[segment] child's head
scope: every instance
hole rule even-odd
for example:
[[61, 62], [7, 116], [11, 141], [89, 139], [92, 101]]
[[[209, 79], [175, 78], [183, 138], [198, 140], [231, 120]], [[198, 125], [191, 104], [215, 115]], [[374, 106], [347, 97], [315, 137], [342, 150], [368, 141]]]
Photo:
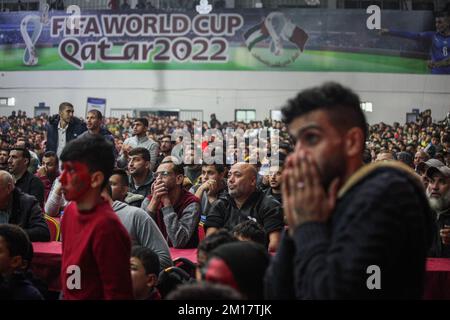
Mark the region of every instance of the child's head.
[[252, 220], [248, 220], [243, 222], [242, 222], [235, 226], [233, 230], [233, 234], [238, 240], [243, 241], [252, 241], [258, 243], [267, 248], [268, 242], [267, 236], [263, 228], [256, 222]]
[[149, 295], [154, 287], [156, 287], [158, 280], [158, 276], [160, 272], [160, 263], [158, 255], [155, 252], [148, 248], [138, 246], [134, 246], [132, 249], [130, 261], [131, 275], [134, 295], [135, 299], [140, 300], [148, 298]]
[[8, 275], [16, 271], [22, 270], [25, 267], [30, 263], [30, 251], [31, 243], [27, 235], [23, 229], [16, 225], [6, 224], [0, 224], [0, 275]]
[[84, 137], [73, 140], [66, 145], [60, 157], [63, 164], [63, 171], [60, 178], [64, 195], [67, 200], [72, 200], [76, 201], [92, 190], [97, 190], [100, 192], [107, 183], [114, 167], [114, 156], [112, 144], [105, 140], [105, 138], [99, 135]]

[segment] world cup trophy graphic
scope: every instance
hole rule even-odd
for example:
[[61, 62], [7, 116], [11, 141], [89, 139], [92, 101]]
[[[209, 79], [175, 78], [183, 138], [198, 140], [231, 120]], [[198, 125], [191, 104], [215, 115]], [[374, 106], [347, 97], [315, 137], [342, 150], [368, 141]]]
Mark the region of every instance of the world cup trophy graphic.
[[[39, 38], [41, 34], [44, 25], [48, 23], [48, 14], [49, 8], [48, 4], [45, 4], [42, 11], [40, 16], [36, 15], [29, 15], [25, 16], [21, 22], [20, 29], [22, 37], [24, 40], [26, 48], [25, 49], [23, 59], [24, 64], [28, 66], [35, 66], [38, 62], [38, 58], [36, 49], [35, 45]], [[32, 33], [30, 38], [28, 31], [29, 24], [32, 28]]]

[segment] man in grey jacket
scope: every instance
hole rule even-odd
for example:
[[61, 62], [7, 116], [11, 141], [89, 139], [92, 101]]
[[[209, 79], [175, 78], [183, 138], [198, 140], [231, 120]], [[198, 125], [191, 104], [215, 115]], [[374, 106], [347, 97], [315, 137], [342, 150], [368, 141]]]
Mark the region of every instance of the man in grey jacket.
[[114, 188], [108, 185], [105, 189], [102, 195], [109, 202], [132, 239], [134, 245], [137, 245], [151, 249], [158, 255], [162, 269], [172, 266], [172, 261], [168, 245], [155, 222], [153, 220], [145, 211], [141, 209], [116, 200], [112, 198]]

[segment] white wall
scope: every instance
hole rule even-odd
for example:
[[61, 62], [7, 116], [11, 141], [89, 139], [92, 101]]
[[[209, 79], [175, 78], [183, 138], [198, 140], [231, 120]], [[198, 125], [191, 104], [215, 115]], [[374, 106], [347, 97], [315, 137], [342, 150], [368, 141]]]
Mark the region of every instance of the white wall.
[[284, 105], [288, 98], [294, 97], [299, 90], [331, 80], [338, 81], [354, 89], [360, 95], [361, 100], [373, 102], [373, 113], [366, 113], [369, 123], [405, 121], [407, 112], [414, 108], [425, 109], [431, 107], [434, 119], [442, 119], [450, 109], [450, 76], [350, 73], [268, 72], [198, 71], [115, 71], [66, 71], [0, 72], [0, 97], [16, 97], [16, 104], [14, 108], [0, 106], [0, 115], [9, 115], [11, 111], [21, 109], [32, 115], [35, 106], [40, 102], [44, 102], [51, 107], [51, 112], [56, 114], [59, 103], [67, 100], [75, 105], [75, 115], [84, 116], [87, 97], [107, 98], [107, 116], [111, 108], [197, 109], [204, 109], [204, 119], [208, 120], [211, 113], [216, 113], [219, 120], [234, 120], [234, 108], [257, 109], [257, 119], [262, 120], [270, 115], [270, 110]]

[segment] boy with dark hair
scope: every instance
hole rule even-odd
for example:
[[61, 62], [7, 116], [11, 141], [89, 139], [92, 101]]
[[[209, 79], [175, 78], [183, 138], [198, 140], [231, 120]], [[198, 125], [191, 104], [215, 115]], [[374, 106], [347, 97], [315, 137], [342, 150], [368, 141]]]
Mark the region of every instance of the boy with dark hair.
[[8, 224], [0, 224], [0, 300], [42, 300], [43, 298], [40, 293], [27, 278], [25, 272], [26, 267], [30, 262], [31, 257], [30, 250], [32, 248], [31, 243], [26, 233], [19, 226]]
[[161, 300], [161, 296], [156, 286], [158, 282], [158, 278], [160, 271], [160, 262], [158, 256], [155, 252], [148, 248], [138, 246], [134, 246], [132, 249], [130, 261], [131, 272], [131, 276], [133, 287], [134, 298], [137, 300]]
[[61, 227], [63, 238], [62, 247], [63, 251], [62, 260], [61, 282], [64, 299], [132, 299], [132, 289], [129, 268], [129, 262], [131, 243], [128, 233], [112, 209], [110, 204], [101, 197], [101, 191], [107, 183], [113, 169], [114, 161], [112, 145], [100, 136], [93, 136], [74, 140], [67, 144], [61, 155], [61, 160], [63, 164], [63, 171], [61, 175], [62, 192], [67, 201], [71, 201], [65, 209]]
[[252, 220], [248, 220], [240, 223], [234, 227], [232, 232], [235, 237], [240, 241], [250, 241], [261, 244], [263, 247], [267, 248], [268, 241], [267, 240], [267, 236], [263, 228], [256, 222]]

